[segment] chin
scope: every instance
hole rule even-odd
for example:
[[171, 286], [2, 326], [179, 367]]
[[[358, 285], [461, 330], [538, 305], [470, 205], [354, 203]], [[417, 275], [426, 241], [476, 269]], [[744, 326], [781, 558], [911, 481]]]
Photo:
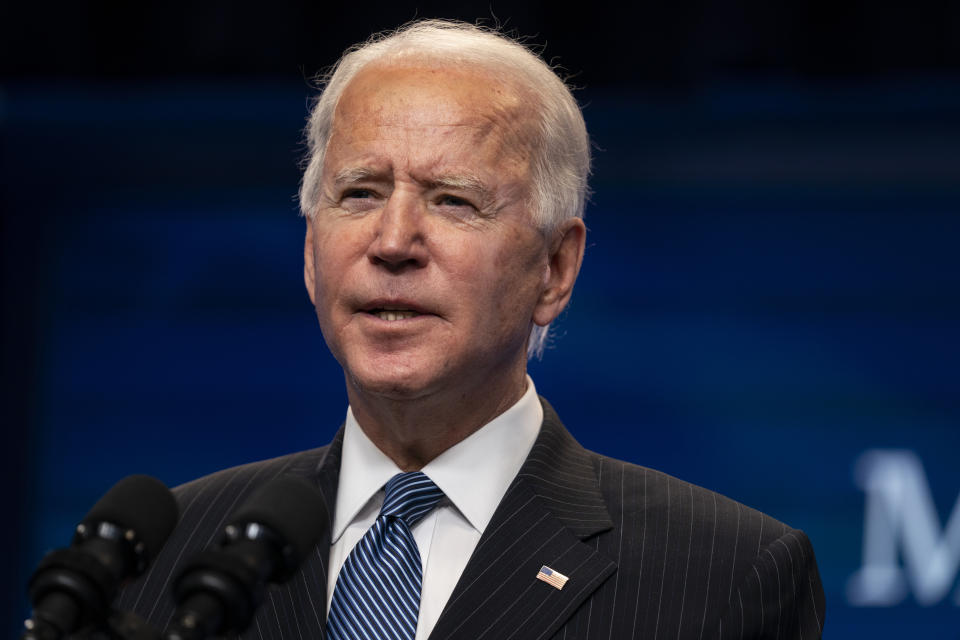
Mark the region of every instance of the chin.
[[345, 368], [349, 381], [358, 392], [368, 396], [377, 396], [393, 400], [413, 400], [427, 395], [438, 386], [437, 382], [444, 377], [440, 374], [432, 375], [422, 368], [394, 362], [373, 361], [353, 367]]

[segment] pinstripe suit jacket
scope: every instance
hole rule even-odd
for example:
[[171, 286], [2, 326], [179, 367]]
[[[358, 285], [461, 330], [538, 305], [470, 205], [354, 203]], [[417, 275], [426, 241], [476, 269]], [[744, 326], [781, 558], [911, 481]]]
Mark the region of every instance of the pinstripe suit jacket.
[[[812, 547], [805, 535], [761, 513], [719, 495], [664, 474], [586, 451], [573, 439], [544, 400], [545, 420], [533, 449], [492, 518], [433, 631], [432, 639], [643, 639], [820, 638], [824, 616], [824, 598]], [[314, 479], [325, 497], [328, 520], [332, 520], [340, 460], [342, 429], [330, 446], [221, 471], [176, 489], [183, 518], [149, 572], [122, 593], [117, 606], [137, 612], [158, 629], [167, 626], [173, 614], [169, 585], [181, 561], [218, 538], [225, 521], [255, 487], [280, 474], [294, 474]], [[284, 585], [271, 588], [244, 638], [302, 640], [324, 638], [329, 531], [292, 580]], [[562, 591], [534, 578], [544, 564], [570, 577]]]

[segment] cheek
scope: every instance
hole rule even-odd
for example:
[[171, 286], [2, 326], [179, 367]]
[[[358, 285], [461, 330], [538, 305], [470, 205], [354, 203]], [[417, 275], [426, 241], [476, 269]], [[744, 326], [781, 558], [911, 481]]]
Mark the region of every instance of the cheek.
[[329, 312], [330, 308], [334, 302], [339, 288], [344, 282], [349, 263], [348, 257], [350, 248], [346, 243], [338, 239], [338, 234], [327, 232], [318, 234], [314, 246], [315, 286], [316, 304], [318, 311]]
[[533, 248], [517, 244], [504, 247], [483, 258], [485, 268], [472, 271], [475, 282], [480, 271], [484, 273], [483, 277], [485, 296], [490, 309], [495, 313], [500, 324], [509, 326], [511, 318], [523, 323], [532, 320], [532, 313], [543, 287], [546, 263]]

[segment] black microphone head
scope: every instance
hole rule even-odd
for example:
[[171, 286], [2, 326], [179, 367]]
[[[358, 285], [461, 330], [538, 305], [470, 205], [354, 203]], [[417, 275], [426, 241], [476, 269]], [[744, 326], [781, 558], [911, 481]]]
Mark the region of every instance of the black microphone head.
[[230, 524], [239, 527], [252, 523], [268, 526], [286, 544], [292, 548], [292, 554], [288, 561], [298, 566], [317, 543], [326, 526], [327, 511], [324, 499], [318, 488], [302, 478], [291, 476], [280, 476], [268, 482], [254, 492], [246, 502], [230, 519]]
[[144, 475], [131, 475], [119, 481], [94, 505], [81, 523], [89, 528], [103, 522], [107, 522], [125, 529], [132, 529], [144, 546], [144, 553], [148, 560], [155, 557], [172, 531], [178, 520], [179, 510], [172, 492], [160, 481], [152, 477]]

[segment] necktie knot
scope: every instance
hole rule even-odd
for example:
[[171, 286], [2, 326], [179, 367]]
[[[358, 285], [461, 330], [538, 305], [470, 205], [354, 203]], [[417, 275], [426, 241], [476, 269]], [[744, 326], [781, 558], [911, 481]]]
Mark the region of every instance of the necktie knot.
[[411, 528], [435, 507], [444, 494], [424, 473], [418, 471], [396, 474], [385, 484], [385, 499], [380, 512], [380, 516], [394, 517], [402, 520]]

